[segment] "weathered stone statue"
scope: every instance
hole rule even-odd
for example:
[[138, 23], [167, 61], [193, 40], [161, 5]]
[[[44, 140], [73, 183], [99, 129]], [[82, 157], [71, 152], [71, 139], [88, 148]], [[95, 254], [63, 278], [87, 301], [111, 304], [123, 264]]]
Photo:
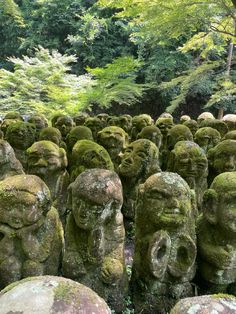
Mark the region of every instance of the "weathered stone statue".
[[126, 219], [133, 221], [135, 216], [135, 205], [137, 197], [138, 185], [143, 182], [151, 175], [155, 173], [160, 171], [159, 162], [159, 151], [157, 147], [154, 143], [149, 140], [145, 139], [139, 139], [129, 144], [125, 150], [118, 168], [118, 172], [120, 176], [123, 186], [124, 192], [124, 202], [123, 206], [122, 211]]
[[181, 124], [177, 124], [170, 129], [167, 134], [167, 149], [170, 151], [174, 148], [175, 144], [180, 141], [193, 141], [193, 136], [190, 130], [187, 126]]
[[198, 225], [198, 242], [199, 264], [199, 270], [203, 280], [201, 288], [203, 293], [206, 293], [227, 292], [235, 295], [236, 291], [236, 201], [236, 172], [225, 172], [216, 177], [210, 187], [205, 193], [203, 199], [203, 215], [200, 219]]
[[124, 239], [125, 235], [121, 208], [123, 199], [121, 183], [117, 174], [112, 171], [101, 169], [91, 169], [83, 172], [77, 178], [69, 187], [70, 192], [69, 205], [72, 210], [68, 217], [65, 235], [65, 252], [63, 260], [63, 275], [80, 282], [91, 288], [107, 301], [116, 312], [121, 312], [123, 305], [123, 299], [127, 289], [127, 279], [124, 261]]
[[191, 120], [186, 121], [182, 124], [188, 127], [189, 128], [193, 135], [193, 137], [198, 129], [198, 125], [197, 121], [191, 119]]
[[180, 124], [182, 124], [187, 121], [190, 121], [191, 119], [192, 118], [188, 115], [183, 115], [181, 116], [179, 122], [180, 120]]
[[72, 152], [72, 160], [70, 180], [72, 183], [76, 179], [78, 175], [87, 169], [98, 168], [112, 170], [114, 170], [114, 166], [108, 153], [104, 147], [92, 141], [86, 140], [79, 140], [74, 146]]
[[19, 112], [17, 112], [11, 111], [13, 112], [9, 112], [5, 115], [4, 120], [9, 119], [17, 120], [22, 121], [24, 121], [23, 117], [21, 116]]
[[198, 124], [199, 124], [204, 120], [211, 119], [215, 119], [215, 118], [212, 113], [208, 112], [204, 112], [200, 114], [197, 119]]
[[140, 185], [137, 206], [135, 224], [136, 235], [135, 236], [135, 250], [133, 268], [131, 280], [131, 288], [136, 312], [145, 314], [154, 313], [166, 314], [179, 299], [185, 297], [192, 295], [192, 288], [190, 282], [194, 278], [195, 270], [196, 246], [195, 223], [194, 214], [192, 206], [193, 196], [187, 183], [177, 173], [164, 172], [154, 174], [147, 179], [145, 183]]
[[67, 188], [69, 184], [69, 175], [66, 170], [67, 164], [67, 159], [65, 150], [63, 148], [59, 148], [57, 145], [50, 141], [40, 141], [34, 143], [31, 147], [27, 149], [27, 173], [37, 175], [46, 183], [50, 190], [53, 203], [53, 205], [58, 211], [61, 219], [64, 224], [65, 221], [65, 216], [67, 196]]
[[221, 136], [219, 132], [217, 130], [210, 127], [201, 127], [203, 128], [199, 128], [197, 132], [195, 133], [194, 140], [205, 152], [206, 153], [212, 148], [216, 146], [220, 141], [221, 140]]
[[228, 128], [227, 124], [224, 121], [216, 119], [207, 119], [205, 120], [204, 120], [200, 123], [199, 128], [210, 127], [217, 130], [220, 134], [221, 137], [225, 137], [223, 136], [229, 131]]
[[84, 123], [87, 117], [88, 119], [89, 115], [86, 113], [80, 113], [78, 114], [73, 117], [73, 120], [76, 126], [80, 126], [84, 125]]
[[119, 116], [112, 116], [108, 118], [107, 125], [110, 126], [117, 126], [123, 129], [129, 136], [131, 135], [132, 123], [132, 117], [130, 115], [126, 114]]
[[15, 123], [19, 121], [20, 120], [9, 119], [5, 119], [1, 124], [1, 131], [2, 131], [4, 136], [2, 137], [4, 138], [6, 137], [6, 133], [8, 128], [10, 125]]
[[1, 140], [0, 141], [0, 180], [3, 180], [8, 177], [11, 176], [19, 174], [24, 174], [23, 168], [21, 164], [17, 159], [15, 156], [14, 150], [13, 149], [7, 141]]
[[104, 122], [98, 118], [96, 117], [90, 117], [88, 118], [87, 118], [84, 124], [87, 127], [92, 131], [93, 138], [96, 142], [97, 139], [97, 136], [98, 132], [102, 130], [104, 127]]
[[209, 169], [209, 174], [208, 181], [210, 185], [215, 176], [221, 173], [226, 172], [236, 171], [236, 140], [232, 140], [228, 139], [221, 142], [216, 145], [215, 147], [208, 151]]
[[236, 130], [232, 130], [234, 131], [228, 131], [230, 132], [226, 133], [223, 139], [223, 140], [228, 139], [236, 140]]
[[137, 138], [137, 139], [141, 139], [141, 138], [150, 140], [151, 141], [159, 148], [161, 147], [162, 139], [162, 134], [159, 128], [154, 125], [150, 126], [147, 126], [142, 129], [141, 132], [138, 133]]
[[41, 130], [39, 136], [39, 141], [46, 140], [46, 141], [50, 141], [54, 143], [60, 147], [64, 148], [65, 149], [67, 148], [66, 144], [62, 140], [61, 132], [57, 128], [53, 127], [46, 127]]
[[191, 189], [195, 190], [198, 209], [201, 209], [202, 197], [204, 192], [207, 188], [208, 165], [208, 161], [206, 155], [202, 149], [195, 143], [190, 141], [179, 141], [175, 146], [173, 150], [171, 151], [167, 167], [168, 171], [175, 172], [179, 174], [189, 185]]
[[227, 124], [229, 131], [236, 130], [236, 114], [227, 114], [221, 119]]
[[55, 123], [55, 127], [59, 129], [61, 133], [63, 141], [64, 140], [65, 140], [68, 133], [70, 132], [74, 125], [73, 119], [69, 116], [62, 116], [58, 117]]
[[51, 207], [51, 202], [49, 189], [43, 181], [37, 176], [25, 175], [18, 175], [7, 178], [0, 182], [0, 277], [0, 287], [2, 288], [11, 283], [30, 276], [37, 276], [47, 274], [56, 275], [58, 272], [63, 244], [63, 233], [62, 226], [57, 211]]
[[108, 152], [114, 165], [115, 172], [116, 171], [117, 171], [121, 160], [121, 156], [120, 155], [124, 150], [126, 147], [128, 143], [128, 135], [122, 128], [115, 126], [110, 126], [101, 130], [98, 134], [97, 138], [97, 142], [105, 148]]
[[41, 114], [37, 113], [38, 114], [34, 114], [30, 116], [27, 122], [34, 124], [36, 128], [36, 140], [40, 139], [39, 138], [40, 131], [44, 128], [48, 127], [48, 122], [45, 116]]
[[162, 138], [162, 144], [160, 150], [161, 153], [167, 149], [167, 135], [169, 130], [174, 126], [173, 117], [159, 117], [156, 121], [155, 125], [159, 128], [161, 132], [163, 137]]
[[36, 135], [36, 129], [34, 125], [33, 124], [21, 121], [12, 124], [7, 128], [6, 139], [10, 144], [14, 150], [17, 158], [21, 163], [24, 169], [26, 169], [27, 158], [26, 155], [26, 149], [32, 145], [35, 141]]
[[139, 134], [143, 128], [147, 126], [149, 126], [153, 124], [153, 120], [150, 115], [146, 114], [141, 114], [136, 116], [135, 115], [132, 119], [132, 123], [131, 138], [132, 142], [133, 141], [137, 139], [138, 132]]

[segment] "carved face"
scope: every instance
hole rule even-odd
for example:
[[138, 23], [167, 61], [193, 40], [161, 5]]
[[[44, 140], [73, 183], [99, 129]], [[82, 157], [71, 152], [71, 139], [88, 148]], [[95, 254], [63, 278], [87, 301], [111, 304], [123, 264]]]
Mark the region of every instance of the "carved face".
[[160, 131], [157, 127], [153, 126], [146, 126], [148, 127], [144, 127], [141, 132], [137, 135], [137, 139], [142, 138], [147, 139], [153, 142], [159, 148], [160, 148], [162, 139], [162, 135]]
[[59, 117], [56, 122], [55, 125], [55, 127], [59, 129], [61, 133], [62, 136], [64, 137], [69, 133], [73, 126], [73, 122], [72, 118], [66, 116], [64, 117]]
[[75, 221], [78, 227], [79, 227], [86, 230], [91, 230], [98, 226], [103, 224], [104, 221], [108, 215], [108, 213], [110, 209], [108, 204], [106, 209], [106, 206], [99, 204], [86, 200], [77, 197], [73, 197], [72, 200], [72, 210]]
[[213, 158], [213, 167], [216, 171], [218, 173], [236, 171], [236, 141], [234, 140], [225, 140], [216, 146], [214, 149], [215, 150]]
[[34, 144], [27, 150], [28, 158], [28, 173], [37, 175], [43, 179], [45, 176], [49, 176], [63, 169], [64, 168], [62, 162], [62, 157], [60, 153], [59, 147], [47, 141], [42, 141]]
[[220, 133], [216, 130], [212, 128], [208, 127], [205, 127], [198, 130], [195, 135], [195, 142], [206, 152], [208, 152], [209, 149], [214, 147], [220, 142], [221, 138]]
[[7, 224], [11, 227], [17, 229], [34, 223], [40, 219], [43, 215], [42, 211], [38, 205], [38, 202], [36, 196], [30, 193], [22, 191], [15, 193], [8, 194], [8, 198], [3, 200], [0, 193], [1, 206], [0, 219], [1, 223]]
[[150, 216], [150, 220], [153, 224], [170, 227], [183, 224], [189, 216], [191, 209], [191, 203], [190, 190], [186, 183], [180, 176], [175, 173], [170, 173], [166, 172], [162, 173], [156, 174], [148, 178], [146, 182], [142, 185], [143, 210], [146, 211], [147, 216]]
[[122, 176], [129, 177], [139, 177], [139, 175], [143, 173], [144, 169], [149, 161], [150, 157], [150, 153], [147, 149], [143, 144], [142, 140], [138, 140], [130, 144], [125, 150], [123, 155], [121, 159], [121, 163], [119, 166], [119, 172]]
[[156, 122], [156, 126], [160, 129], [162, 134], [165, 135], [168, 133], [168, 129], [169, 130], [173, 127], [174, 123], [173, 125], [173, 119], [171, 118], [159, 118]]
[[42, 130], [39, 137], [39, 140], [43, 140], [50, 141], [54, 143], [59, 146], [59, 145], [61, 141], [61, 135], [59, 130], [53, 127], [49, 127]]
[[100, 131], [98, 135], [98, 139], [99, 143], [107, 149], [118, 149], [122, 150], [125, 146], [126, 142], [126, 135], [124, 131], [121, 128], [112, 126], [111, 127], [107, 127]]
[[188, 181], [188, 179], [192, 178], [196, 178], [204, 176], [207, 176], [207, 168], [208, 164], [206, 156], [204, 153], [197, 144], [192, 143], [192, 145], [190, 144], [183, 144], [182, 146], [180, 141], [178, 146], [178, 143], [176, 148], [175, 146], [174, 152], [175, 150], [175, 163], [174, 170], [186, 180]]
[[136, 131], [140, 131], [145, 127], [152, 124], [152, 120], [150, 116], [146, 115], [141, 115], [137, 116], [132, 119], [132, 123], [133, 127], [134, 127], [138, 130]]
[[21, 122], [17, 122], [17, 123], [10, 125], [8, 128], [6, 137], [8, 142], [10, 143], [13, 148], [21, 149], [23, 150], [28, 148], [28, 147], [32, 145], [35, 140], [36, 130], [34, 126], [32, 124], [28, 123]]
[[219, 227], [222, 227], [224, 230], [236, 233], [236, 190], [231, 190], [233, 191], [229, 191], [226, 193], [219, 193], [219, 197], [218, 198], [219, 202], [217, 212], [217, 219]]

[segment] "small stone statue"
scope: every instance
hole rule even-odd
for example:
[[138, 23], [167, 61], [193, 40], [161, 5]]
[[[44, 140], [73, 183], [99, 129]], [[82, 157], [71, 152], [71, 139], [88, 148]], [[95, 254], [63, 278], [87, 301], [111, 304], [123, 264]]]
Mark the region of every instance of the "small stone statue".
[[162, 134], [159, 128], [154, 125], [150, 126], [147, 126], [142, 129], [141, 132], [138, 133], [137, 138], [137, 139], [141, 139], [141, 138], [150, 140], [151, 141], [160, 149], [162, 142]]
[[56, 121], [55, 123], [55, 127], [59, 129], [61, 133], [62, 137], [63, 140], [65, 141], [67, 135], [71, 130], [74, 126], [74, 122], [72, 118], [70, 116], [66, 116], [66, 115], [64, 116], [59, 116]]
[[132, 142], [133, 141], [137, 139], [138, 132], [139, 134], [143, 128], [147, 126], [149, 126], [153, 124], [153, 120], [150, 115], [146, 114], [141, 114], [136, 116], [135, 115], [132, 119], [132, 123], [131, 138]]
[[179, 299], [185, 297], [192, 295], [192, 288], [190, 282], [193, 278], [195, 273], [196, 244], [195, 223], [194, 213], [192, 205], [194, 198], [188, 185], [177, 173], [163, 172], [154, 174], [147, 179], [144, 184], [140, 185], [136, 211], [135, 228], [136, 232], [135, 237], [135, 250], [133, 268], [131, 280], [131, 289], [135, 308], [135, 312], [148, 314], [152, 313], [166, 314]]
[[58, 211], [61, 219], [64, 224], [65, 219], [64, 215], [66, 210], [67, 192], [67, 188], [69, 184], [69, 175], [66, 170], [67, 162], [66, 152], [63, 148], [59, 148], [57, 145], [50, 141], [40, 141], [34, 143], [31, 147], [27, 149], [27, 173], [37, 175], [46, 183], [50, 190], [53, 203], [53, 205]]
[[195, 134], [194, 139], [194, 140], [205, 152], [206, 153], [212, 148], [216, 146], [220, 141], [221, 140], [221, 136], [219, 132], [217, 130], [210, 127], [201, 127], [203, 128], [199, 128]]
[[121, 312], [123, 305], [123, 299], [126, 292], [127, 284], [127, 278], [125, 270], [124, 257], [124, 232], [123, 217], [121, 213], [121, 208], [123, 199], [121, 183], [117, 174], [112, 171], [101, 169], [91, 169], [83, 172], [77, 178], [69, 187], [70, 192], [69, 205], [72, 210], [68, 217], [65, 235], [65, 252], [63, 260], [63, 275], [86, 285], [91, 288], [107, 301], [116, 312]]
[[199, 271], [202, 278], [201, 287], [203, 293], [229, 293], [235, 295], [236, 291], [236, 172], [226, 172], [217, 176], [212, 183], [209, 189], [205, 193], [203, 199], [203, 214], [200, 218], [198, 224], [198, 235]]
[[4, 180], [7, 177], [19, 174], [24, 174], [23, 168], [20, 162], [16, 159], [15, 154], [13, 149], [7, 141], [1, 140], [0, 141], [0, 180]]
[[39, 276], [47, 274], [53, 275], [57, 275], [60, 263], [60, 257], [63, 245], [63, 229], [57, 211], [51, 207], [51, 202], [49, 189], [46, 185], [39, 177], [30, 175], [17, 175], [7, 178], [0, 182], [0, 287], [2, 288], [11, 283], [30, 276]]

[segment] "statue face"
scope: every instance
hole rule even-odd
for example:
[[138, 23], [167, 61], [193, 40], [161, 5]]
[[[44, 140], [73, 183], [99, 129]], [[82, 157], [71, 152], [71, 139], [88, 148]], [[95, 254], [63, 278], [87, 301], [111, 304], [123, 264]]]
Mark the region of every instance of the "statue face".
[[217, 212], [217, 219], [219, 227], [221, 227], [226, 231], [236, 233], [236, 190], [231, 190], [233, 191], [229, 191], [226, 193], [219, 193], [219, 195], [218, 200], [219, 200]]
[[123, 155], [121, 159], [121, 163], [119, 166], [119, 172], [122, 176], [129, 177], [138, 177], [143, 171], [148, 162], [150, 157], [150, 153], [149, 152], [142, 144], [142, 143], [133, 142], [126, 148]]
[[183, 224], [189, 216], [191, 209], [191, 200], [189, 187], [187, 185], [181, 177], [174, 173], [162, 173], [149, 177], [143, 186], [143, 210], [147, 212], [147, 214], [152, 222], [158, 226], [160, 225], [166, 227], [170, 226], [171, 227]]
[[217, 146], [216, 149], [214, 156], [213, 166], [215, 170], [219, 173], [227, 172], [236, 171], [236, 145], [223, 145], [223, 141], [222, 144], [218, 144], [223, 146], [218, 150], [217, 151]]
[[107, 149], [111, 148], [112, 149], [116, 148], [117, 149], [123, 149], [125, 145], [126, 139], [125, 132], [124, 134], [123, 130], [117, 127], [108, 127], [99, 132], [99, 142]]
[[182, 147], [182, 151], [176, 151], [175, 164], [175, 171], [185, 179], [190, 178], [195, 178], [207, 175], [207, 168], [208, 164], [207, 159], [205, 155], [199, 147], [193, 147]]
[[33, 145], [28, 152], [28, 171], [30, 174], [34, 174], [40, 176], [38, 177], [44, 178], [44, 177], [54, 173], [62, 169], [61, 156], [60, 158], [59, 147], [58, 150], [57, 150], [50, 146], [51, 147], [43, 147], [43, 144], [38, 145]]
[[[40, 219], [43, 215], [42, 211], [37, 204], [38, 202], [36, 198], [33, 194], [27, 192], [21, 191], [16, 193], [9, 195], [8, 199], [2, 202], [1, 203], [0, 222], [7, 224], [11, 227], [17, 229], [21, 228], [25, 226], [30, 225], [34, 223]], [[1, 200], [1, 194], [0, 197]]]
[[55, 127], [59, 129], [63, 137], [64, 137], [69, 133], [73, 126], [73, 120], [69, 117], [59, 117], [56, 122], [55, 125]]
[[80, 159], [83, 165], [87, 167], [85, 168], [102, 168], [106, 169], [107, 167], [107, 151], [106, 153], [105, 149], [100, 149], [96, 147], [94, 148], [88, 148], [88, 149], [84, 151], [83, 155], [80, 156]]
[[17, 124], [10, 126], [10, 127], [7, 132], [7, 139], [13, 148], [22, 149], [26, 149], [30, 146], [32, 145], [35, 140], [35, 130], [33, 125], [27, 124], [23, 122], [18, 122]]
[[169, 130], [173, 127], [174, 123], [173, 125], [173, 119], [167, 118], [159, 118], [156, 123], [156, 126], [160, 129], [162, 134], [165, 135], [168, 133], [168, 129]]
[[104, 205], [97, 204], [87, 200], [82, 200], [82, 199], [75, 196], [76, 197], [72, 197], [72, 212], [77, 226], [82, 229], [87, 230], [91, 230], [97, 227], [103, 223], [105, 217], [103, 217]]
[[215, 147], [219, 142], [220, 142], [221, 138], [220, 134], [215, 130], [214, 130], [207, 132], [207, 130], [203, 132], [203, 128], [197, 131], [195, 135], [195, 142], [206, 152], [211, 148]]

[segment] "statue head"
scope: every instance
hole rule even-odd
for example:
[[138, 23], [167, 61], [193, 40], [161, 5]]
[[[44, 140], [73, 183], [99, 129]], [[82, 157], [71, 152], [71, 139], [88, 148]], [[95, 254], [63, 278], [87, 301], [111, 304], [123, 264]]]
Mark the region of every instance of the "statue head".
[[28, 122], [34, 124], [36, 128], [37, 133], [39, 134], [42, 129], [48, 127], [48, 122], [44, 115], [40, 114], [34, 114], [29, 117]]
[[70, 204], [69, 205], [72, 209], [72, 213], [77, 226], [82, 229], [88, 230], [92, 230], [101, 226], [104, 226], [107, 222], [112, 220], [121, 208], [123, 202], [122, 187], [119, 177], [115, 172], [102, 169], [91, 169], [85, 171], [79, 175], [73, 183], [69, 187], [70, 198], [69, 199]]
[[168, 150], [172, 150], [177, 142], [182, 141], [193, 141], [193, 136], [190, 130], [187, 126], [180, 124], [174, 126], [170, 129], [169, 130], [167, 134], [167, 146]]
[[208, 152], [208, 157], [210, 166], [214, 169], [214, 171], [218, 174], [225, 172], [227, 172], [236, 171], [236, 140], [232, 140], [228, 139], [219, 143], [213, 148]]
[[92, 132], [88, 127], [84, 126], [77, 126], [73, 128], [72, 128], [70, 132], [68, 134], [66, 138], [66, 142], [68, 150], [71, 151], [72, 151], [73, 147], [77, 141], [85, 139], [88, 140], [93, 141], [93, 137]]
[[28, 148], [26, 152], [27, 154], [27, 163], [28, 173], [37, 175], [43, 179], [55, 175], [64, 171], [67, 165], [67, 159], [65, 150], [63, 148], [59, 148], [56, 144], [50, 141], [38, 141], [40, 142], [35, 142], [32, 146]]
[[86, 140], [79, 140], [74, 146], [72, 152], [72, 167], [71, 180], [75, 180], [78, 175], [87, 169], [98, 168], [112, 170], [114, 170], [114, 167], [110, 157], [108, 153], [104, 147], [92, 141]]
[[129, 144], [125, 150], [121, 158], [121, 162], [118, 168], [118, 171], [121, 176], [126, 177], [131, 179], [135, 178], [138, 180], [142, 179], [143, 182], [147, 177], [156, 172], [160, 172], [159, 161], [159, 151], [157, 147], [154, 143], [149, 140], [145, 139], [139, 139]]
[[209, 189], [204, 193], [203, 202], [203, 214], [205, 218], [209, 223], [213, 225], [217, 225], [220, 230], [224, 232], [226, 238], [233, 233], [235, 238], [236, 230], [236, 172], [225, 172], [218, 175], [213, 181]]
[[87, 127], [92, 131], [93, 137], [95, 141], [97, 138], [97, 133], [103, 129], [104, 128], [104, 124], [103, 121], [96, 117], [90, 117], [88, 118], [87, 118], [84, 124]]
[[7, 178], [0, 182], [0, 201], [1, 205], [0, 218], [0, 222], [8, 225], [12, 228], [18, 229], [35, 223], [40, 219], [44, 217], [49, 210], [51, 205], [50, 192], [48, 188], [44, 182], [38, 177], [33, 175], [25, 175], [21, 174], [23, 175], [18, 175]]
[[218, 131], [219, 132], [221, 137], [223, 137], [228, 131], [228, 127], [226, 123], [224, 121], [216, 119], [207, 119], [200, 122], [199, 128], [208, 127], [212, 128]]
[[191, 119], [192, 118], [188, 115], [182, 115], [180, 118], [180, 124], [182, 124], [187, 121], [190, 121]]
[[197, 121], [191, 119], [191, 120], [186, 121], [182, 124], [188, 127], [189, 128], [193, 135], [193, 137], [198, 129], [198, 125]]
[[39, 141], [44, 141], [42, 140], [49, 141], [50, 141], [54, 143], [59, 146], [62, 139], [61, 133], [58, 128], [52, 127], [47, 127], [42, 129], [39, 135]]
[[21, 121], [12, 124], [8, 127], [6, 135], [6, 139], [10, 144], [13, 148], [19, 149], [21, 150], [25, 150], [33, 144], [35, 140], [36, 136], [36, 129], [34, 125], [30, 123]]
[[84, 125], [86, 118], [88, 118], [89, 115], [86, 113], [80, 113], [78, 114], [73, 117], [73, 120], [76, 126], [80, 126]]
[[203, 127], [199, 129], [198, 130], [195, 134], [194, 141], [206, 152], [208, 152], [209, 149], [214, 147], [219, 143], [221, 139], [221, 135], [220, 134], [217, 130], [210, 127]]
[[55, 123], [55, 127], [59, 129], [63, 138], [64, 139], [71, 130], [73, 128], [74, 124], [73, 119], [69, 116], [65, 116], [67, 115], [63, 116], [58, 117], [58, 118]]
[[210, 119], [215, 119], [215, 118], [212, 113], [208, 112], [204, 112], [200, 114], [197, 119], [198, 124], [200, 124], [203, 120]]
[[228, 131], [230, 132], [226, 133], [223, 139], [223, 140], [227, 139], [236, 140], [236, 130], [232, 130], [234, 131]]
[[128, 142], [128, 136], [126, 132], [121, 128], [116, 126], [110, 126], [106, 127], [99, 132], [98, 133], [97, 139], [98, 143], [104, 147], [109, 151], [109, 149], [115, 149], [120, 151], [124, 149], [127, 146]]
[[12, 111], [13, 112], [9, 112], [5, 115], [4, 120], [9, 119], [17, 120], [22, 121], [24, 121], [23, 117], [20, 115], [20, 113]]
[[206, 178], [208, 174], [208, 163], [206, 155], [203, 150], [199, 146], [199, 145], [191, 141], [181, 141], [176, 144], [174, 148], [171, 152], [168, 162], [168, 171], [176, 172], [190, 184], [191, 187], [192, 181], [198, 178]]
[[147, 139], [151, 141], [159, 148], [160, 148], [162, 141], [162, 134], [159, 128], [154, 125], [150, 126], [148, 126], [144, 127], [139, 133], [138, 132], [137, 139]]
[[145, 127], [153, 124], [153, 120], [150, 115], [146, 114], [139, 114], [141, 115], [134, 116], [132, 119], [132, 126], [135, 127], [138, 132], [139, 132]]
[[229, 131], [236, 130], [236, 114], [228, 114], [226, 115], [221, 119], [227, 124]]
[[155, 125], [160, 129], [163, 136], [166, 136], [169, 130], [174, 126], [173, 117], [159, 117], [156, 121]]

